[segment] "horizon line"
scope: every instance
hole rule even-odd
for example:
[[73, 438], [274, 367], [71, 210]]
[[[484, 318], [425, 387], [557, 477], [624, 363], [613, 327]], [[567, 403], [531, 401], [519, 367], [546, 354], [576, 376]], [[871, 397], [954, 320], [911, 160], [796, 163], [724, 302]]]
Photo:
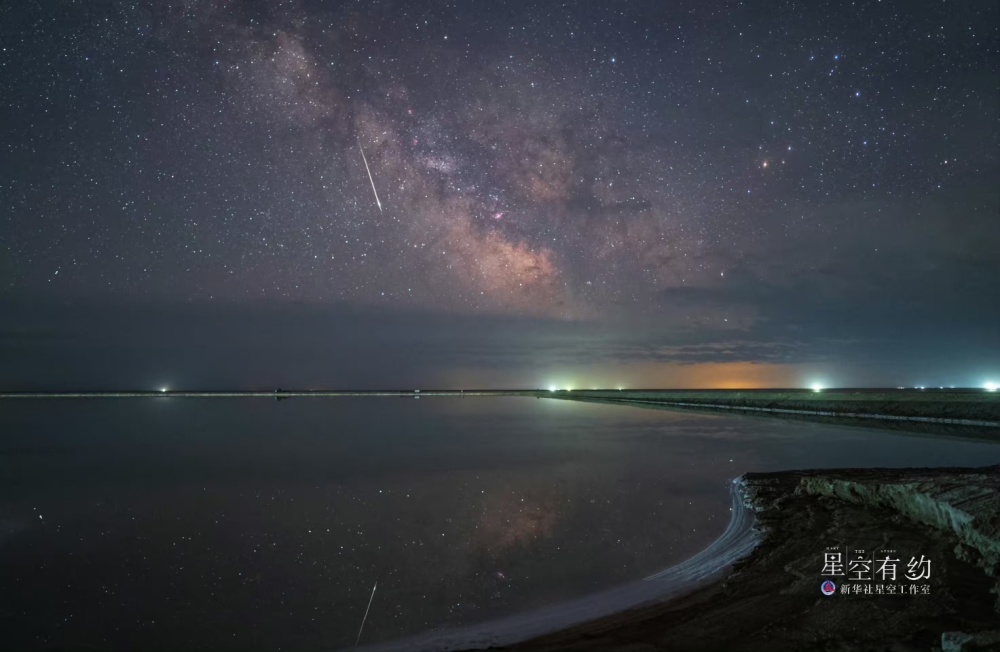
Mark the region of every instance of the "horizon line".
[[120, 389], [79, 390], [75, 389], [59, 390], [0, 390], [0, 398], [28, 398], [147, 397], [276, 397], [399, 396], [445, 396], [534, 394], [545, 395], [596, 392], [787, 392], [810, 394], [851, 391], [856, 392], [982, 392], [993, 393], [993, 389], [973, 386], [963, 387], [895, 387], [766, 387], [744, 388], [626, 388], [622, 387], [584, 388], [567, 387], [509, 388], [365, 389], [285, 389], [281, 388], [267, 389]]

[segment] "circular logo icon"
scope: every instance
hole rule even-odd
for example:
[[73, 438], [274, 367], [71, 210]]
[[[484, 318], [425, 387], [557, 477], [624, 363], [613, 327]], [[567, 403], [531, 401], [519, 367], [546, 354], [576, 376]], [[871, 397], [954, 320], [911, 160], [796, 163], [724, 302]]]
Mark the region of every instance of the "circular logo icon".
[[821, 591], [824, 595], [829, 596], [833, 595], [836, 591], [836, 587], [835, 583], [829, 580], [825, 580], [821, 585]]

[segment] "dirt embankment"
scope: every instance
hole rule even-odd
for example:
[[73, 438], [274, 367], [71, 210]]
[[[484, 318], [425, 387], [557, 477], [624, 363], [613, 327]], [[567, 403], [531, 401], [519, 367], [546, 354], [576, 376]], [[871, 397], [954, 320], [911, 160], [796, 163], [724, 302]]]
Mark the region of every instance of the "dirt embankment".
[[912, 420], [1000, 428], [1000, 393], [975, 390], [702, 390], [632, 390], [564, 391], [548, 393], [554, 398], [638, 405], [726, 410], [780, 414], [793, 414], [885, 420]]

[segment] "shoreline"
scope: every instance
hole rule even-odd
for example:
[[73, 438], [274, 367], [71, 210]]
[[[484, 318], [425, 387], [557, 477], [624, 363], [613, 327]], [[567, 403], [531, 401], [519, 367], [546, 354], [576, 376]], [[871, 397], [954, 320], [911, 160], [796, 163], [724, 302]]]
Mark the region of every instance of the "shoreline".
[[[726, 532], [702, 552], [674, 567], [612, 589], [529, 612], [469, 626], [432, 632], [362, 647], [366, 652], [421, 652], [491, 650], [499, 652], [565, 652], [800, 649], [872, 650], [975, 650], [1000, 648], [1000, 464], [986, 467], [833, 469], [747, 473], [732, 481], [733, 516]], [[906, 555], [927, 557], [933, 570], [921, 585], [901, 579], [899, 585], [926, 586], [927, 594], [841, 594], [848, 582], [837, 577], [838, 593], [827, 597], [820, 592], [826, 546], [848, 551], [859, 547], [874, 551], [893, 548], [906, 566]], [[666, 578], [664, 588], [647, 584]]]
[[[509, 646], [489, 649], [523, 652], [630, 650], [889, 649], [898, 650], [975, 650], [1000, 648], [1000, 467], [973, 468], [909, 469], [853, 469], [748, 473], [743, 476], [748, 504], [752, 505], [764, 534], [759, 546], [735, 565], [731, 574], [684, 596], [632, 609]], [[841, 548], [898, 549], [898, 554], [928, 557], [933, 570], [926, 581], [927, 595], [822, 595], [820, 588], [826, 546]]]
[[438, 630], [357, 648], [366, 652], [442, 652], [446, 650], [491, 649], [578, 626], [617, 614], [622, 611], [686, 596], [715, 582], [754, 550], [761, 541], [753, 508], [748, 501], [742, 484], [738, 478], [730, 483], [732, 517], [725, 531], [703, 550], [682, 562], [642, 578], [601, 591], [536, 609], [470, 625]]
[[558, 390], [549, 394], [557, 399], [664, 409], [679, 409], [736, 414], [782, 417], [799, 417], [810, 420], [829, 419], [846, 422], [870, 422], [877, 427], [893, 424], [918, 424], [955, 426], [1000, 435], [1000, 394], [983, 390], [926, 390], [833, 389], [821, 391], [802, 390]]

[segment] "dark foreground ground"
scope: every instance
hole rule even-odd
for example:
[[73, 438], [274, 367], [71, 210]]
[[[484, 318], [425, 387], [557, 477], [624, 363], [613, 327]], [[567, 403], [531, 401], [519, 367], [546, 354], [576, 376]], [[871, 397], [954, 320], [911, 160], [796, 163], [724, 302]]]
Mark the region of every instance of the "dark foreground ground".
[[[774, 650], [1000, 650], [1000, 466], [973, 469], [889, 469], [756, 473], [746, 474], [746, 492], [766, 533], [762, 544], [725, 579], [677, 601], [637, 609], [504, 649], [525, 652], [581, 651]], [[875, 573], [873, 582], [856, 582], [833, 576], [837, 593], [827, 597], [820, 592], [825, 552], [842, 551], [847, 562], [857, 549], [901, 559], [895, 583]], [[905, 575], [912, 557], [930, 559], [930, 577], [911, 582]], [[861, 586], [861, 593], [842, 594], [843, 586]], [[888, 594], [889, 585], [903, 586], [903, 594]]]

